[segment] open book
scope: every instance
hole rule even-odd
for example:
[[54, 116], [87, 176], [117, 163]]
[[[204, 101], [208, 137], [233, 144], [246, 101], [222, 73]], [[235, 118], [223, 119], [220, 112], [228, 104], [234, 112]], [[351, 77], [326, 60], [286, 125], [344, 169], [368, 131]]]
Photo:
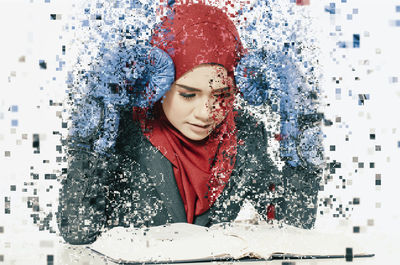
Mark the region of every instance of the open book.
[[[114, 262], [121, 263], [174, 263], [239, 259], [246, 258], [272, 259], [295, 258], [335, 258], [372, 257], [374, 254], [361, 254], [361, 250], [348, 238], [332, 234], [322, 234], [315, 231], [305, 230], [293, 227], [278, 227], [267, 224], [257, 225], [235, 223], [231, 224], [220, 224], [208, 228], [185, 223], [177, 223], [168, 225], [141, 229], [117, 227], [102, 234], [89, 248], [98, 253], [105, 256]], [[348, 252], [346, 257], [346, 248], [351, 248], [352, 254]]]

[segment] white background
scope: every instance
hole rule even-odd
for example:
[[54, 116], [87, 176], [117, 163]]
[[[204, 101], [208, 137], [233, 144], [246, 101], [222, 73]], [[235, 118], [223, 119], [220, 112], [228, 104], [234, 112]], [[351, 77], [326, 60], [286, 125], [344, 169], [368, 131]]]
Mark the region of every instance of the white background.
[[[400, 238], [399, 176], [400, 166], [400, 122], [399, 111], [400, 87], [398, 82], [400, 65], [400, 26], [395, 27], [395, 20], [400, 21], [400, 12], [396, 12], [396, 6], [400, 6], [400, 1], [336, 1], [336, 14], [330, 14], [323, 10], [330, 2], [312, 0], [309, 6], [295, 8], [298, 17], [305, 13], [313, 18], [311, 28], [320, 49], [320, 65], [323, 75], [321, 82], [323, 109], [326, 117], [334, 122], [332, 126], [323, 128], [325, 136], [324, 143], [328, 160], [341, 162], [341, 168], [336, 171], [320, 193], [321, 199], [330, 196], [334, 198], [332, 209], [320, 206], [316, 229], [352, 234], [353, 226], [359, 226], [362, 234], [369, 234], [383, 241], [378, 243], [392, 254], [399, 251], [398, 242]], [[55, 160], [63, 155], [56, 151], [60, 137], [52, 131], [66, 132], [61, 127], [60, 115], [64, 115], [62, 106], [49, 106], [49, 99], [58, 104], [65, 101], [67, 87], [65, 83], [66, 68], [74, 56], [70, 44], [74, 37], [74, 31], [65, 29], [79, 23], [78, 19], [72, 20], [80, 4], [74, 9], [72, 1], [51, 0], [48, 4], [43, 0], [0, 0], [0, 187], [0, 227], [4, 228], [0, 236], [0, 251], [5, 263], [17, 264], [22, 255], [37, 255], [44, 265], [46, 255], [53, 253], [54, 242], [61, 239], [46, 230], [37, 234], [38, 226], [34, 225], [31, 217], [32, 209], [27, 207], [27, 197], [38, 195], [41, 209], [40, 218], [44, 218], [46, 212], [56, 211], [59, 185], [56, 180], [44, 180], [44, 174], [59, 174], [64, 165]], [[20, 251], [29, 233], [35, 233], [34, 248]], [[40, 134], [40, 154], [33, 154], [32, 134]], [[349, 208], [345, 217], [333, 217], [339, 204]], [[360, 34], [360, 48], [352, 48], [352, 34]], [[5, 214], [5, 196], [11, 200], [11, 214]], [[370, 94], [362, 106], [358, 104], [358, 94]], [[381, 174], [382, 186], [375, 186], [376, 174]], [[46, 60], [47, 70], [40, 69], [38, 60]], [[61, 14], [60, 20], [50, 20], [50, 14]], [[354, 198], [360, 198], [360, 205], [348, 204]], [[392, 256], [388, 256], [385, 264], [396, 264]], [[340, 49], [337, 44], [341, 40], [350, 46]], [[57, 70], [60, 61], [68, 62], [61, 71]], [[39, 180], [32, 179], [31, 173], [39, 173]], [[66, 54], [62, 56], [61, 45], [66, 45]], [[18, 112], [11, 112], [11, 106], [18, 106]], [[342, 180], [339, 176], [345, 179], [346, 189], [342, 189]], [[18, 126], [12, 126], [12, 120], [18, 120]], [[335, 145], [336, 151], [329, 151], [330, 145]], [[375, 151], [375, 145], [381, 145], [381, 151]], [[364, 169], [358, 168], [358, 162], [364, 163]], [[376, 134], [375, 140], [370, 140], [370, 134]], [[375, 168], [369, 168], [370, 162], [375, 162]], [[341, 88], [341, 95], [336, 94], [336, 88]], [[341, 79], [339, 85], [332, 78]], [[11, 185], [15, 185], [17, 190], [11, 191]]]

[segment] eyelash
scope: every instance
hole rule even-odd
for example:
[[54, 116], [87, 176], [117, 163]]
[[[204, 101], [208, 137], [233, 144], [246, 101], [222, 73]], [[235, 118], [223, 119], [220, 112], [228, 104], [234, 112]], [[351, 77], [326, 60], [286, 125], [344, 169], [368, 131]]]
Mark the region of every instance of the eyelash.
[[192, 94], [180, 93], [180, 97], [181, 95], [184, 99], [189, 100], [193, 99], [194, 98], [196, 94]]
[[220, 93], [222, 94], [219, 94], [213, 95], [217, 98], [227, 98], [231, 96], [231, 93]]
[[[194, 94], [179, 93], [180, 97], [181, 96], [186, 100], [190, 100], [192, 99], [197, 95], [193, 93]], [[215, 94], [214, 96], [216, 99], [220, 99], [227, 98], [231, 96], [231, 93], [223, 93], [219, 94]]]

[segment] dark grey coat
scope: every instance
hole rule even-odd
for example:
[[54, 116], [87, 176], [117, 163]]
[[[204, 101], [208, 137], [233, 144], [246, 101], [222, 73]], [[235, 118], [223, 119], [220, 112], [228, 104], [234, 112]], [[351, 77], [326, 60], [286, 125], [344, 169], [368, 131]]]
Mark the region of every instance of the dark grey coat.
[[[143, 135], [137, 122], [132, 120], [132, 115], [129, 111], [122, 113], [114, 154], [110, 157], [96, 155], [83, 147], [68, 147], [69, 164], [68, 171], [62, 182], [63, 187], [60, 193], [59, 208], [57, 216], [60, 233], [69, 244], [86, 244], [95, 241], [97, 236], [106, 228], [132, 225], [136, 227], [162, 225], [167, 223], [186, 222], [186, 215], [183, 203], [175, 181], [172, 165]], [[267, 133], [263, 124], [256, 121], [248, 112], [240, 111], [235, 120], [238, 131], [238, 140], [243, 140], [244, 144], [239, 145], [235, 166], [227, 185], [210, 210], [195, 218], [194, 223], [203, 226], [209, 226], [216, 223], [234, 221], [245, 199], [252, 201], [258, 213], [265, 218], [268, 204], [273, 203], [276, 208], [276, 219], [303, 228], [311, 228], [315, 222], [316, 212], [316, 203], [319, 187], [319, 171], [314, 168], [292, 167], [287, 163], [281, 172], [275, 167], [267, 153]], [[269, 189], [271, 184], [275, 184], [275, 192]]]

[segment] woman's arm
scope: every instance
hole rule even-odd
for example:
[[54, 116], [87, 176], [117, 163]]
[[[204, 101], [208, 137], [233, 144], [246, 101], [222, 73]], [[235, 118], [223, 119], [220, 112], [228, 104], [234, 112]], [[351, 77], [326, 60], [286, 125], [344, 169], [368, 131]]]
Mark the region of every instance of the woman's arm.
[[282, 221], [287, 224], [308, 229], [312, 228], [315, 222], [317, 210], [317, 200], [320, 181], [321, 171], [314, 167], [310, 166], [306, 167], [299, 165], [295, 167], [286, 162], [280, 171], [272, 161], [267, 151], [268, 140], [267, 133], [264, 126], [258, 126], [257, 141], [259, 149], [255, 151], [257, 164], [257, 173], [252, 181], [253, 185], [253, 190], [252, 195], [255, 202], [255, 207], [259, 213], [265, 218], [273, 216], [273, 218]]
[[65, 179], [62, 180], [62, 188], [60, 192], [58, 213], [57, 219], [59, 230], [65, 241], [71, 244], [88, 244], [94, 242], [105, 224], [106, 218], [105, 210], [106, 206], [106, 190], [105, 175], [107, 171], [107, 164], [105, 159], [96, 153], [92, 152], [81, 146], [75, 144], [74, 147], [69, 146], [68, 153], [68, 170]]
[[282, 170], [283, 194], [276, 202], [277, 206], [276, 219], [281, 220], [290, 225], [308, 229], [312, 228], [316, 220], [317, 208], [317, 202], [320, 178], [320, 171], [311, 167], [307, 168], [299, 166], [294, 167], [285, 162], [285, 164]]

